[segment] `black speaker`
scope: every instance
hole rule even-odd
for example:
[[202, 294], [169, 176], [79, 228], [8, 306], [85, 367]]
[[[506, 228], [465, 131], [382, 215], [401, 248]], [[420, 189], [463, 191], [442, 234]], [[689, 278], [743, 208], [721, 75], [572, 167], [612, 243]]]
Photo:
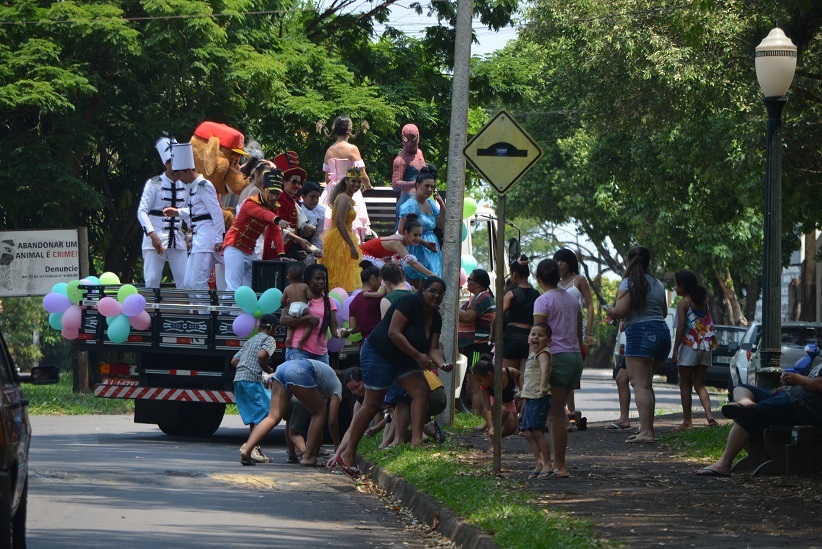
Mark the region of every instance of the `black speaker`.
[[276, 260], [256, 260], [252, 262], [252, 288], [256, 293], [261, 293], [270, 288], [279, 288], [282, 292], [288, 284], [287, 273], [287, 268], [295, 263]]

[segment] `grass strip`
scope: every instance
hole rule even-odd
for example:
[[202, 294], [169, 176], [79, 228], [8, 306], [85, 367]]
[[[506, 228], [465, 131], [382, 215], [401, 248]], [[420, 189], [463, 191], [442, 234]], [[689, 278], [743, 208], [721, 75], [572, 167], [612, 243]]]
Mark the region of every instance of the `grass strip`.
[[[73, 377], [72, 373], [61, 372], [59, 383], [52, 385], [36, 385], [24, 384], [23, 390], [30, 403], [28, 409], [29, 415], [130, 415], [134, 413], [134, 400], [128, 399], [113, 399], [96, 397], [91, 393], [73, 393]], [[226, 415], [238, 415], [236, 405], [231, 404], [226, 407]]]
[[[492, 535], [495, 543], [504, 548], [521, 549], [564, 547], [610, 547], [609, 541], [596, 538], [591, 522], [574, 518], [564, 513], [554, 511], [540, 501], [540, 494], [527, 489], [522, 482], [494, 476], [488, 459], [468, 459], [468, 450], [449, 439], [445, 444], [430, 449], [412, 449], [406, 445], [391, 450], [377, 450], [379, 437], [363, 439], [359, 450], [371, 460], [387, 470], [400, 476], [419, 489], [435, 498], [464, 518]], [[454, 427], [450, 432], [463, 432], [480, 424], [466, 414], [457, 414]]]
[[[667, 445], [680, 456], [702, 462], [712, 463], [718, 460], [724, 451], [732, 424], [698, 428], [676, 432], [669, 432], [661, 435], [661, 442]], [[746, 455], [743, 450], [740, 458]]]

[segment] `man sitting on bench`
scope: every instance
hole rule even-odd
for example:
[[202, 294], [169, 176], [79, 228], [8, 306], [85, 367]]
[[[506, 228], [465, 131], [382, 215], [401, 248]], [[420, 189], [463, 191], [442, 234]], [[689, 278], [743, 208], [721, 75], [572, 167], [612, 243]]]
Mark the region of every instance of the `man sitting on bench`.
[[748, 385], [740, 385], [735, 388], [733, 394], [735, 402], [722, 407], [722, 412], [725, 417], [734, 420], [723, 455], [717, 462], [697, 471], [696, 475], [705, 476], [730, 477], [733, 461], [739, 453], [748, 443], [752, 436], [762, 436], [766, 427], [777, 426], [811, 425], [822, 428], [822, 364], [819, 364], [806, 376], [795, 373], [785, 372], [781, 375], [781, 381], [786, 387], [773, 392]]

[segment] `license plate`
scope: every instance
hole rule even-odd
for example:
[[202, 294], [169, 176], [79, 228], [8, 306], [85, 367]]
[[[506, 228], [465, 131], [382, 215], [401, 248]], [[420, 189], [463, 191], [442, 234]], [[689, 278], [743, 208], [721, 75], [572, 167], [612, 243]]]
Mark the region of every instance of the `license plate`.
[[722, 356], [715, 358], [716, 362], [720, 364], [730, 364], [732, 360], [732, 357]]

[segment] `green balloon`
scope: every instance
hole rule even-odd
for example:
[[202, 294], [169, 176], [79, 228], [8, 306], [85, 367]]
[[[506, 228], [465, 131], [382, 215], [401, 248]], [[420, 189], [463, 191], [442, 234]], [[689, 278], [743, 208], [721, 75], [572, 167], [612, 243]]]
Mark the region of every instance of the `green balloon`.
[[79, 285], [81, 284], [81, 280], [72, 280], [67, 285], [67, 295], [71, 302], [76, 305], [82, 300], [83, 296], [83, 291], [79, 289]]
[[119, 277], [115, 273], [111, 272], [104, 272], [99, 278], [101, 284], [106, 285], [111, 285], [120, 284]]
[[349, 335], [348, 340], [353, 343], [355, 343], [363, 339], [361, 332], [357, 332]]
[[118, 300], [120, 304], [123, 304], [125, 300], [128, 296], [133, 295], [139, 293], [136, 287], [130, 284], [125, 284], [118, 290], [117, 295]]
[[262, 310], [258, 309], [253, 312], [253, 314], [254, 318], [259, 320], [263, 314]]

